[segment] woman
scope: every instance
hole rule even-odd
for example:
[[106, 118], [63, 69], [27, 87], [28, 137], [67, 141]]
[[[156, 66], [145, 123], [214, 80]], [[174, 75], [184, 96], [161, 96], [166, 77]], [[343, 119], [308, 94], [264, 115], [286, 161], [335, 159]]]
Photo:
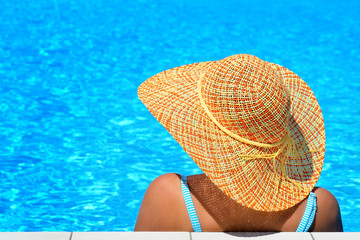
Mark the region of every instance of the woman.
[[139, 97], [159, 122], [164, 126], [202, 170], [204, 174], [189, 176], [182, 176], [175, 174], [166, 174], [159, 177], [152, 182], [145, 195], [140, 209], [135, 229], [139, 231], [343, 231], [339, 206], [334, 196], [325, 189], [314, 187], [320, 175], [325, 153], [325, 135], [324, 124], [320, 108], [314, 94], [306, 83], [294, 73], [285, 68], [273, 63], [266, 62], [252, 55], [238, 54], [218, 61], [197, 63], [174, 68], [155, 75], [143, 83], [138, 90]]

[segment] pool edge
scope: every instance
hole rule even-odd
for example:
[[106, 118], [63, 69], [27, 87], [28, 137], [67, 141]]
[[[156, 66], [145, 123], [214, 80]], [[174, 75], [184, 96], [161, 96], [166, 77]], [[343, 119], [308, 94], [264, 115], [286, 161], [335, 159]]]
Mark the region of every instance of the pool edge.
[[169, 240], [217, 240], [254, 239], [270, 240], [271, 239], [290, 239], [294, 240], [299, 239], [319, 240], [340, 239], [351, 240], [360, 239], [360, 232], [355, 232], [333, 233], [328, 232], [320, 233], [304, 233], [284, 232], [280, 233], [248, 232], [236, 232], [232, 233], [214, 232], [199, 233], [181, 232], [0, 232], [0, 240], [17, 240], [19, 239], [32, 240], [100, 240], [104, 239], [111, 240], [119, 239], [126, 240], [138, 240], [142, 239], [151, 240], [153, 239], [160, 240], [164, 239]]

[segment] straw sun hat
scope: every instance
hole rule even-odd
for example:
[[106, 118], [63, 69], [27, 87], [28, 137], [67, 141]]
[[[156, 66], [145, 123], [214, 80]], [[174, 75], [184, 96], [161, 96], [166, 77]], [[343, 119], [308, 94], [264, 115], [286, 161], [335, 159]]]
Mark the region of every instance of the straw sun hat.
[[293, 206], [308, 196], [318, 179], [322, 168], [325, 151], [325, 134], [323, 118], [319, 105], [311, 89], [301, 78], [291, 71], [277, 64], [266, 62], [252, 55], [239, 54], [217, 61], [196, 63], [178, 67], [160, 73], [143, 82], [138, 90], [139, 97], [154, 116], [170, 133], [214, 184], [232, 199], [246, 207], [263, 211], [281, 211]]

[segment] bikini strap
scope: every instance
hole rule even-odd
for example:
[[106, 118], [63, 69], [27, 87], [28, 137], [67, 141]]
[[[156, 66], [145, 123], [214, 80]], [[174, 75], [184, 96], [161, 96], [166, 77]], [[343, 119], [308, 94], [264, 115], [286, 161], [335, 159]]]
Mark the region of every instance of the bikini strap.
[[181, 177], [181, 186], [183, 195], [187, 209], [192, 225], [194, 233], [195, 232], [202, 232], [202, 231], [198, 217], [192, 200], [187, 182], [187, 176], [183, 175]]
[[308, 198], [306, 208], [304, 214], [296, 232], [307, 232], [311, 226], [313, 222], [315, 215], [317, 207], [316, 201], [316, 197], [315, 193], [311, 192]]

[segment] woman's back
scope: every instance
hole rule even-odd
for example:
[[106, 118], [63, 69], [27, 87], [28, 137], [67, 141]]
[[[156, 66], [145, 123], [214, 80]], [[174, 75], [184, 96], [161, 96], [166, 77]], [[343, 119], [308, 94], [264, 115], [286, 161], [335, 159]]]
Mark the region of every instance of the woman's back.
[[[199, 175], [193, 175], [188, 177], [188, 184], [193, 202], [201, 225], [202, 231], [229, 231], [233, 232], [240, 231], [296, 231], [304, 214], [307, 203], [307, 198], [295, 206], [283, 211], [269, 212], [258, 211], [242, 206], [227, 196], [208, 179], [203, 173]], [[140, 231], [194, 231], [187, 210], [181, 188], [181, 180], [179, 175], [175, 174], [166, 174], [159, 177], [153, 181], [146, 193], [140, 210], [135, 230]], [[310, 231], [343, 231], [342, 226], [340, 212], [338, 204], [336, 200], [332, 194], [323, 188], [313, 189], [317, 199], [317, 209], [314, 221], [310, 228]]]

